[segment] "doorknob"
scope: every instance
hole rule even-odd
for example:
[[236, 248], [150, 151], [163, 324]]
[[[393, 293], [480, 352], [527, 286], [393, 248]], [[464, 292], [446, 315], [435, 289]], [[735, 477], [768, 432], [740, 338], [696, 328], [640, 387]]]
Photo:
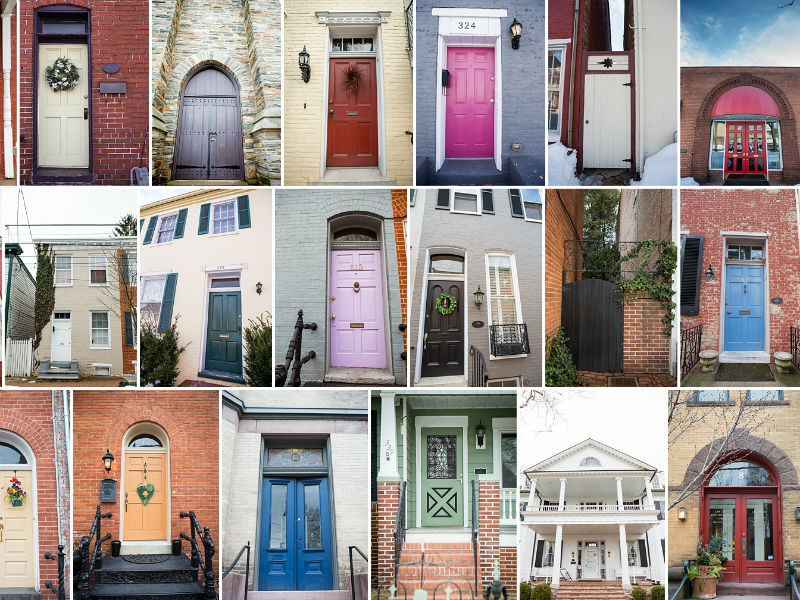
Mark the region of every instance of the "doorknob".
[[335, 317], [337, 316], [333, 315], [331, 316], [332, 320], [334, 320], [337, 318]]
[[727, 314], [731, 314], [731, 310], [727, 310]]
[[589, 124], [589, 120], [587, 120], [589, 119], [585, 120], [585, 124]]
[[463, 471], [459, 476], [459, 481], [462, 486], [463, 484]]
[[490, 103], [494, 103], [495, 101], [494, 99], [490, 99]]
[[332, 106], [329, 111], [329, 120], [332, 120], [334, 116], [334, 109]]
[[360, 290], [360, 286], [359, 282], [354, 282], [353, 287], [355, 293], [358, 293]]
[[423, 344], [423, 350], [426, 350], [427, 348], [427, 341], [428, 335], [427, 331], [424, 335]]
[[84, 108], [84, 120], [88, 120], [88, 108]]

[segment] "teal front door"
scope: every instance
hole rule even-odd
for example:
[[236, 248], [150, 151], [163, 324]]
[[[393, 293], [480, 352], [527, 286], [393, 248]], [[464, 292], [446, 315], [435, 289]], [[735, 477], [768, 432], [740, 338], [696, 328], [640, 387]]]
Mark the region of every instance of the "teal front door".
[[228, 292], [213, 292], [209, 293], [208, 314], [208, 323], [206, 343], [205, 366], [205, 371], [217, 371], [241, 376], [242, 372], [241, 298], [241, 292], [236, 291]]
[[422, 445], [421, 465], [422, 525], [435, 527], [450, 526], [459, 527], [464, 525], [463, 463], [462, 428], [421, 428]]

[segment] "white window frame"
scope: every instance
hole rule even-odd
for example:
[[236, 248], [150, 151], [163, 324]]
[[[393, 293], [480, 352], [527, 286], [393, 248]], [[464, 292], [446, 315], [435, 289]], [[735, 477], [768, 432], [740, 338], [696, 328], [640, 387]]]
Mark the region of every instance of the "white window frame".
[[[71, 254], [55, 254], [54, 261], [54, 287], [69, 287], [73, 286], [74, 282], [74, 256]], [[58, 258], [60, 257], [69, 257], [70, 261], [70, 268], [69, 283], [57, 283], [57, 274], [58, 270], [57, 266]]]
[[[109, 283], [108, 260], [106, 254], [88, 254], [88, 267], [89, 275], [88, 282], [89, 286], [94, 287], [107, 287]], [[103, 259], [103, 269], [105, 272], [105, 283], [92, 283], [92, 279], [91, 275], [93, 270], [100, 270], [93, 268], [92, 259], [98, 257]]]
[[777, 126], [778, 133], [779, 139], [779, 167], [776, 169], [769, 169], [769, 150], [766, 150], [767, 171], [782, 171], [784, 166], [782, 153], [783, 147], [783, 136], [780, 119], [773, 121], [765, 121], [765, 139], [764, 137], [765, 148], [767, 145], [766, 134], [766, 130], [771, 122], [774, 122]]
[[[93, 376], [111, 376], [111, 372], [112, 364], [110, 363], [91, 363], [93, 370]], [[103, 370], [107, 370], [107, 373], [104, 372], [98, 373], [98, 369]]]
[[556, 91], [556, 88], [550, 86], [549, 75], [549, 60], [550, 52], [554, 50], [562, 50], [561, 67], [561, 71], [558, 90], [559, 96], [558, 119], [558, 126], [556, 130], [550, 130], [549, 125], [550, 114], [546, 111], [546, 118], [547, 122], [546, 127], [548, 135], [548, 141], [558, 142], [561, 138], [561, 131], [563, 120], [564, 92], [564, 65], [567, 54], [567, 45], [561, 43], [557, 44], [548, 44], [548, 54], [546, 68], [546, 80], [547, 78], [546, 92]]
[[[525, 197], [524, 192], [530, 190], [526, 190], [520, 189], [520, 199], [522, 203], [523, 212], [525, 221], [539, 223], [543, 223], [544, 213], [544, 203], [542, 198], [541, 191], [537, 190], [536, 189], [536, 193], [540, 196], [538, 202], [526, 200]], [[538, 219], [528, 217], [526, 204], [538, 204], [540, 208], [539, 212], [541, 217]]]
[[[138, 278], [138, 258], [136, 250], [123, 250], [121, 254], [119, 254], [118, 258], [120, 273], [120, 277], [122, 274], [122, 264], [124, 255], [128, 257], [128, 276], [127, 280], [123, 281], [124, 284], [129, 286], [136, 287]], [[132, 271], [131, 267], [131, 258], [133, 258], [132, 263], [134, 267]]]
[[[104, 310], [90, 310], [89, 329], [89, 341], [90, 349], [112, 349], [111, 338], [111, 324], [110, 311]], [[106, 314], [107, 319], [108, 345], [98, 345], [93, 343], [92, 336], [94, 330], [93, 323], [93, 315], [96, 314]]]
[[[209, 230], [208, 235], [212, 237], [231, 235], [239, 233], [238, 202], [236, 198], [227, 198], [211, 203], [209, 214]], [[233, 204], [233, 209], [234, 229], [231, 231], [216, 233], [214, 231], [214, 211], [215, 207], [221, 206], [226, 204]]]
[[[141, 285], [141, 293], [138, 310], [140, 318], [141, 316], [144, 304], [144, 294], [146, 290], [146, 281], [162, 280], [165, 288], [166, 284], [167, 275], [151, 275], [149, 276], [142, 276], [140, 281]], [[164, 288], [162, 290], [161, 299], [159, 303], [159, 309], [158, 314], [153, 324], [157, 327], [160, 320], [161, 313], [163, 306], [163, 294]]]
[[[512, 382], [514, 385], [511, 387], [521, 387], [520, 376], [515, 376], [512, 377], [491, 378], [487, 380], [487, 384], [495, 383], [500, 382]], [[504, 386], [496, 386], [499, 387], [506, 387]], [[492, 387], [490, 384], [488, 387]]]
[[[481, 207], [482, 200], [481, 193], [481, 188], [469, 186], [465, 187], [452, 188], [449, 190], [450, 198], [450, 212], [458, 214], [476, 215], [480, 216], [482, 214]], [[476, 212], [471, 211], [457, 210], [455, 207], [455, 193], [468, 194], [472, 194], [471, 190], [475, 190], [476, 204]]]
[[[725, 166], [726, 143], [727, 139], [727, 129], [726, 127], [727, 121], [721, 120], [712, 120], [709, 143], [709, 151], [708, 166], [709, 170], [719, 171], [723, 171]], [[716, 123], [723, 123], [723, 148], [722, 155], [723, 153], [722, 167], [720, 168], [712, 167], [713, 142], [714, 140], [714, 128]]]
[[[627, 540], [627, 554], [626, 558], [628, 562], [629, 567], [641, 567], [641, 558], [639, 550], [639, 539], [634, 540]], [[634, 555], [633, 560], [633, 564], [631, 564], [631, 552], [632, 550]]]
[[[150, 242], [154, 245], [164, 245], [173, 243], [175, 234], [177, 228], [179, 212], [175, 211], [158, 216], [158, 220], [157, 220], [153, 238]], [[172, 237], [170, 240], [162, 242], [159, 241], [161, 226], [163, 221], [170, 217], [175, 217], [175, 226], [172, 233]]]
[[[489, 348], [491, 349], [491, 327], [492, 323], [491, 289], [489, 264], [491, 256], [499, 256], [508, 257], [510, 261], [512, 276], [512, 283], [514, 290], [514, 295], [516, 302], [516, 310], [517, 324], [523, 323], [522, 310], [522, 304], [520, 295], [517, 268], [514, 254], [509, 252], [486, 252], [484, 257], [487, 310], [487, 332]], [[521, 354], [502, 356], [494, 356], [490, 350], [489, 360], [499, 360], [521, 358], [528, 357], [525, 353]]]

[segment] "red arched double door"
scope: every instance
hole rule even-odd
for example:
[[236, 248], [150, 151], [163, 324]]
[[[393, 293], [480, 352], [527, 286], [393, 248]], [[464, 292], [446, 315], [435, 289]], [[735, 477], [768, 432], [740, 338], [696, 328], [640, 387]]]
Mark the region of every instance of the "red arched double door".
[[783, 582], [782, 534], [780, 484], [777, 475], [771, 465], [751, 456], [745, 456], [724, 465], [716, 470], [706, 481], [702, 490], [702, 508], [701, 537], [706, 544], [717, 538], [721, 541], [723, 554], [728, 558], [725, 568], [725, 582]]

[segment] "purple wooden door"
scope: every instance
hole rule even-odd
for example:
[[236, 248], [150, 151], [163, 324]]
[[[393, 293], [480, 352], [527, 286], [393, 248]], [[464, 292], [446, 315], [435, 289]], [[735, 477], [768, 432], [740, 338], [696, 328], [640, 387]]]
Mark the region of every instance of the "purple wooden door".
[[352, 367], [386, 368], [386, 355], [383, 293], [381, 279], [381, 255], [379, 250], [334, 250], [331, 254], [331, 291], [330, 295], [331, 333], [331, 366]]
[[447, 51], [447, 68], [450, 73], [450, 84], [447, 91], [446, 108], [446, 158], [485, 158], [494, 156], [494, 123], [495, 69], [494, 48], [474, 47], [449, 47]]

